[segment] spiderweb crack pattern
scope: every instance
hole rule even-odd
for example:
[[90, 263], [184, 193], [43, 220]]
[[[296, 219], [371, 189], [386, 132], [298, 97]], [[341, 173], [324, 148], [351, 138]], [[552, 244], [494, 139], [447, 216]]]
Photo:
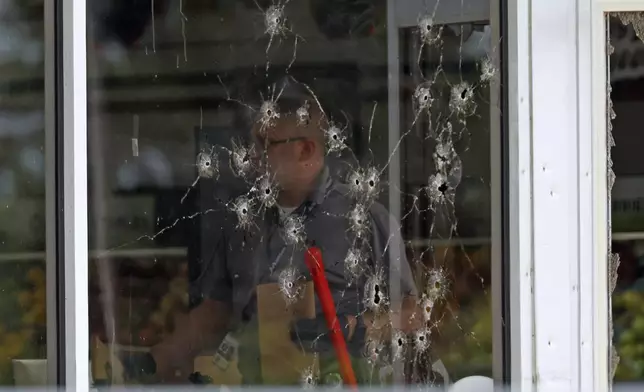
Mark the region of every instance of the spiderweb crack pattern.
[[230, 168], [235, 176], [247, 179], [251, 176], [255, 169], [251, 157], [255, 154], [254, 147], [247, 147], [240, 141], [232, 140], [232, 149], [229, 153], [230, 156], [229, 161]]
[[[458, 238], [456, 204], [459, 187], [464, 179], [465, 162], [460, 156], [469, 150], [468, 120], [479, 116], [482, 89], [498, 78], [498, 70], [490, 54], [475, 62], [477, 79], [465, 78], [461, 65], [463, 60], [459, 50], [459, 67], [457, 76], [444, 65], [446, 46], [446, 26], [436, 23], [439, 0], [432, 9], [418, 17], [415, 36], [417, 47], [416, 65], [418, 77], [405, 92], [410, 103], [411, 115], [397, 144], [390, 149], [388, 158], [384, 164], [357, 159], [344, 180], [353, 205], [346, 214], [333, 211], [321, 212], [328, 216], [346, 220], [348, 231], [345, 236], [351, 245], [342, 259], [333, 262], [342, 263], [347, 285], [340, 294], [343, 299], [350, 290], [358, 292], [359, 303], [353, 315], [357, 317], [373, 314], [385, 320], [373, 327], [379, 331], [364, 342], [363, 353], [377, 378], [391, 373], [395, 362], [412, 362], [416, 380], [419, 369], [431, 369], [433, 342], [441, 336], [439, 328], [449, 315], [462, 331], [458, 318], [445, 304], [454, 301], [449, 266], [437, 262], [439, 252], [432, 244], [433, 239], [452, 241]], [[412, 204], [399, 223], [404, 224], [423, 214], [431, 213], [427, 245], [412, 261], [412, 269], [421, 273], [419, 294], [415, 301], [415, 311], [407, 317], [420, 323], [419, 327], [410, 332], [395, 326], [392, 296], [388, 289], [387, 267], [376, 260], [387, 257], [371, 247], [372, 227], [370, 221], [370, 212], [373, 205], [387, 189], [411, 200]], [[197, 177], [219, 182], [222, 156], [235, 177], [247, 184], [249, 191], [231, 200], [221, 200], [222, 207], [236, 216], [236, 230], [248, 232], [259, 229], [258, 222], [267, 210], [278, 206], [281, 189], [275, 178], [262, 167], [268, 146], [245, 142], [240, 138], [231, 141], [231, 147], [214, 146], [199, 153], [196, 158]], [[317, 106], [324, 120], [317, 124], [324, 136], [327, 156], [337, 156], [348, 151], [353, 154], [348, 134], [350, 122], [333, 121], [309, 84], [301, 84], [312, 95], [289, 114], [280, 106], [284, 85], [274, 84], [259, 92], [261, 104], [253, 106], [243, 99], [232, 97], [223, 81], [218, 78], [227, 100], [251, 111], [260, 135], [264, 136], [288, 115], [294, 114], [298, 128], [312, 126], [313, 110]], [[421, 142], [431, 143], [431, 162], [424, 163], [430, 175], [424, 177], [424, 184], [409, 192], [397, 188], [384, 175], [394, 157], [415, 128], [422, 130]], [[298, 42], [305, 42], [293, 30], [287, 14], [288, 1], [273, 1], [265, 10], [256, 3], [263, 20], [263, 35], [269, 38], [266, 47], [266, 71], [269, 67], [269, 53], [274, 41], [294, 36], [293, 58], [286, 71], [295, 63]], [[286, 255], [286, 262], [280, 261], [277, 275], [279, 290], [287, 304], [293, 304], [302, 298], [307, 277], [295, 267], [293, 256]], [[279, 234], [288, 246], [301, 250], [307, 243], [304, 217], [294, 212], [280, 218]], [[321, 380], [315, 369], [311, 367], [302, 371], [300, 381], [303, 388], [315, 388]], [[372, 129], [377, 121], [378, 102], [374, 102], [366, 137], [371, 152]], [[439, 216], [449, 221], [450, 229], [446, 236], [438, 235], [435, 223]], [[471, 269], [483, 282], [462, 243], [460, 248]], [[437, 59], [437, 65], [426, 74], [428, 58]], [[433, 265], [429, 267], [424, 255], [433, 254]], [[176, 223], [146, 238], [152, 238], [175, 226]], [[181, 218], [191, 219], [209, 211]], [[341, 302], [335, 305], [339, 309], [345, 305]]]
[[266, 59], [265, 69], [268, 73], [270, 65], [269, 53], [273, 44], [277, 40], [280, 42], [290, 36], [294, 36], [293, 53], [293, 57], [287, 68], [287, 72], [296, 60], [298, 44], [299, 41], [305, 41], [302, 37], [293, 31], [292, 25], [287, 15], [287, 6], [290, 0], [283, 1], [273, 1], [265, 10], [255, 1], [256, 6], [261, 14], [264, 28], [263, 35], [268, 37], [268, 42], [265, 49]]
[[281, 294], [282, 293], [287, 304], [293, 304], [302, 298], [304, 294], [304, 283], [306, 283], [306, 277], [299, 272], [295, 267], [287, 267], [279, 273], [278, 282]]
[[255, 185], [251, 189], [255, 199], [259, 201], [263, 209], [269, 209], [277, 205], [277, 201], [279, 192], [279, 187], [275, 180], [267, 173], [265, 173], [257, 178]]

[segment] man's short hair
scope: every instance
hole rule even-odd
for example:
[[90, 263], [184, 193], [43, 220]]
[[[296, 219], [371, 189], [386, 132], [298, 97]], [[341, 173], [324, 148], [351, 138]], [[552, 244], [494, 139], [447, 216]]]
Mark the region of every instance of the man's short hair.
[[305, 107], [305, 105], [312, 122], [302, 125], [302, 130], [308, 130], [312, 133], [308, 136], [313, 136], [325, 152], [326, 148], [324, 129], [327, 126], [325, 109], [319, 97], [312, 91], [312, 87], [304, 82], [298, 80], [291, 76], [283, 76], [272, 80], [265, 80], [258, 82], [252, 84], [254, 90], [249, 93], [255, 98], [245, 102], [248, 106], [248, 119], [250, 127], [255, 126], [261, 116], [260, 109], [263, 103], [269, 100], [274, 100], [281, 118], [289, 116], [298, 116], [298, 109]]

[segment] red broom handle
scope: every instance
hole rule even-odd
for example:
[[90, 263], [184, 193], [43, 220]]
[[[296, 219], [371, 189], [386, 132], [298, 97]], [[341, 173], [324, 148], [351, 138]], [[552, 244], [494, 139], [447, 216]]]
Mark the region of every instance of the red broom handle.
[[335, 350], [341, 373], [345, 384], [355, 390], [357, 390], [357, 381], [354, 373], [344, 337], [341, 330], [337, 316], [335, 306], [325, 274], [321, 250], [317, 247], [313, 246], [308, 248], [305, 256], [305, 260], [311, 274], [313, 280], [316, 293], [320, 301], [327, 325], [330, 331], [330, 338]]

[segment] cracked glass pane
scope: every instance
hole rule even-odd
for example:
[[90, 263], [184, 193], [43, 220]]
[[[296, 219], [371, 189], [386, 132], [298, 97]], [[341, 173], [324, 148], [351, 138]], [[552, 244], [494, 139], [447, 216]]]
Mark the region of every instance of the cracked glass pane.
[[500, 143], [500, 108], [495, 102], [500, 87], [498, 26], [490, 25], [490, 1], [243, 0], [235, 1], [113, 0], [88, 4], [88, 62], [90, 214], [90, 313], [92, 373], [96, 384], [187, 383], [227, 385], [299, 385], [306, 388], [357, 384], [375, 386], [393, 385], [448, 386], [471, 375], [492, 377], [492, 330], [491, 297], [492, 243], [501, 239], [492, 228], [492, 204], [493, 170], [500, 170], [501, 157], [490, 157], [491, 142]]
[[644, 86], [644, 76], [640, 65], [644, 52], [644, 12], [621, 12], [610, 14], [607, 20], [608, 28], [607, 50], [609, 69], [607, 115], [608, 182], [611, 208], [609, 252], [607, 256], [612, 309], [610, 317], [612, 345], [610, 355], [611, 374], [614, 382], [644, 380], [644, 310], [642, 306], [644, 274], [644, 229], [643, 210], [640, 205], [644, 200], [644, 168], [638, 153], [644, 145], [638, 126], [642, 120], [641, 114]]

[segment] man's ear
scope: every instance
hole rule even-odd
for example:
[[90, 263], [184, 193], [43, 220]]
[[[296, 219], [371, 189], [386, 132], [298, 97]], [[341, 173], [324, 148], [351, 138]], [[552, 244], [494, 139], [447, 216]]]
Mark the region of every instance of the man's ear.
[[306, 162], [312, 159], [316, 153], [316, 149], [317, 147], [315, 142], [309, 139], [304, 139], [301, 143], [299, 160], [302, 162]]

